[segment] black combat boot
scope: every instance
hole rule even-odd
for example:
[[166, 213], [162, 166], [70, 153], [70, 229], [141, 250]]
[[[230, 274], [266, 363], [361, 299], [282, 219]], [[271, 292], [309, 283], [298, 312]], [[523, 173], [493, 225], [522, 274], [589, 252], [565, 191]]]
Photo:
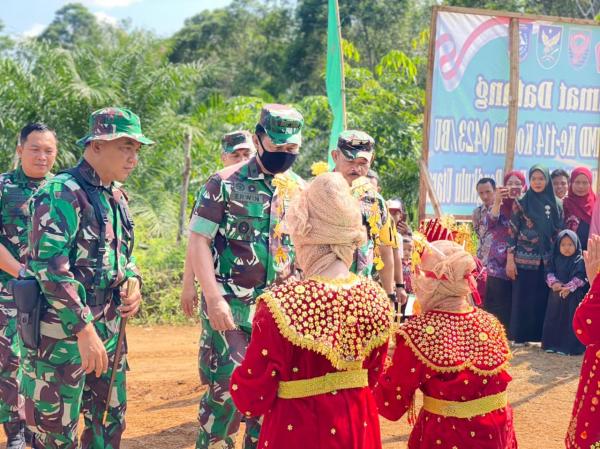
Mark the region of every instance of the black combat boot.
[[4, 430], [6, 434], [7, 440], [7, 449], [26, 449], [25, 430], [25, 425], [23, 421], [11, 421], [3, 424]]

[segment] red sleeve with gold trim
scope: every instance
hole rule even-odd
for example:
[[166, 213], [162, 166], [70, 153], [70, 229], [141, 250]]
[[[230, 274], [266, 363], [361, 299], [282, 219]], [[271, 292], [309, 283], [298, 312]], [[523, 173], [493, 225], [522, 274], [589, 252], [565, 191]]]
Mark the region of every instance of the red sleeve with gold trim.
[[392, 362], [381, 376], [377, 385], [374, 390], [374, 394], [380, 415], [390, 420], [397, 421], [404, 415], [411, 405], [416, 391], [423, 382], [425, 370], [425, 366], [420, 362], [406, 342], [402, 335], [397, 334], [396, 339], [396, 347], [392, 358]]
[[239, 410], [247, 416], [259, 416], [264, 414], [276, 399], [280, 378], [279, 372], [290, 364], [286, 356], [290, 354], [285, 349], [288, 344], [282, 337], [266, 305], [260, 301], [253, 322], [252, 337], [242, 364], [233, 371], [230, 386], [230, 392], [233, 400]]
[[577, 337], [583, 344], [587, 346], [594, 343], [600, 343], [600, 275], [597, 275], [590, 290], [575, 312], [573, 323], [574, 330]]
[[363, 366], [364, 368], [368, 370], [369, 387], [372, 389], [376, 386], [378, 382], [380, 377], [384, 371], [384, 369], [388, 348], [388, 344], [387, 341], [384, 345], [372, 351], [370, 355], [367, 358]]

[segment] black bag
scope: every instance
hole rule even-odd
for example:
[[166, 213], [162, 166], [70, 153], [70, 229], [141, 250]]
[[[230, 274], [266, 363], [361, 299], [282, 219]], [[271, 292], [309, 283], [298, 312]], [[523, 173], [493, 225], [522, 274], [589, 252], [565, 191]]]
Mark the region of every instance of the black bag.
[[17, 312], [17, 327], [18, 333], [26, 347], [30, 349], [38, 349], [40, 342], [40, 321], [45, 308], [46, 302], [36, 278], [27, 278], [25, 279], [16, 279], [9, 281], [8, 286], [9, 290], [13, 297], [16, 304]]

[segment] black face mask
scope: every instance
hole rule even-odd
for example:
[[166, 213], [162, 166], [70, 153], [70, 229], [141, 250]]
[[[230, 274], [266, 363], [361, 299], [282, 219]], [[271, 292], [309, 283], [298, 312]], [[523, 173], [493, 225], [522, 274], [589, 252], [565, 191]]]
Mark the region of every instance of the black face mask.
[[263, 146], [261, 138], [257, 136], [261, 147], [263, 151], [263, 155], [257, 154], [260, 160], [265, 169], [271, 173], [276, 174], [285, 172], [292, 166], [298, 155], [285, 152], [275, 152], [267, 151]]

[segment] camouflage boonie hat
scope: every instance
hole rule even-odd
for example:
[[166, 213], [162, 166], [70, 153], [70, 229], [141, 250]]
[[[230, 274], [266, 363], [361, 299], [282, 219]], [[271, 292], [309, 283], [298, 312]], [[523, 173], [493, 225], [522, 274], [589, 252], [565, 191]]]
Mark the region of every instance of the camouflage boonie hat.
[[262, 127], [275, 145], [281, 145], [291, 143], [300, 145], [302, 140], [301, 136], [301, 132], [304, 122], [302, 115], [295, 109], [289, 106], [278, 104], [267, 104], [262, 109], [258, 125]]
[[134, 113], [128, 109], [113, 107], [108, 107], [96, 111], [91, 114], [89, 118], [89, 131], [87, 135], [77, 141], [77, 145], [84, 146], [89, 142], [95, 140], [105, 140], [110, 141], [122, 137], [128, 137], [144, 145], [154, 144], [154, 142], [143, 135], [142, 132], [140, 118]]
[[239, 149], [248, 149], [252, 152], [256, 152], [252, 139], [252, 135], [247, 131], [243, 130], [239, 130], [225, 134], [222, 139], [222, 148], [224, 153], [232, 153]]
[[338, 140], [337, 147], [347, 159], [352, 160], [362, 157], [366, 159], [370, 162], [372, 160], [374, 153], [374, 139], [365, 132], [357, 130], [347, 130], [340, 133]]

